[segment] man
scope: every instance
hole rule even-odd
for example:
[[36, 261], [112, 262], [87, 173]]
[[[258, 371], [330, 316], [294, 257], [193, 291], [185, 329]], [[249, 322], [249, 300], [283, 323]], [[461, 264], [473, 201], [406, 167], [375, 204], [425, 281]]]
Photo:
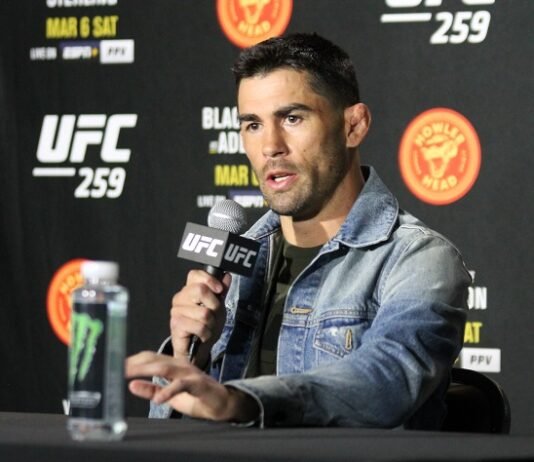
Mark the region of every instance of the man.
[[[449, 382], [450, 369], [462, 345], [467, 293], [470, 278], [458, 251], [445, 239], [402, 210], [372, 168], [361, 167], [358, 149], [370, 126], [370, 112], [360, 100], [354, 68], [345, 52], [317, 35], [299, 34], [270, 39], [242, 52], [233, 69], [237, 82], [239, 115], [244, 147], [271, 210], [245, 234], [261, 244], [258, 260], [251, 278], [226, 275], [220, 282], [201, 270], [190, 271], [185, 287], [174, 297], [170, 321], [171, 339], [161, 354], [142, 352], [127, 361], [128, 377], [159, 376], [154, 383], [134, 379], [129, 386], [134, 395], [153, 400], [151, 416], [168, 417], [172, 409], [194, 417], [244, 423], [255, 422], [262, 426], [326, 425], [439, 429], [445, 412], [443, 398]], [[193, 363], [188, 362], [188, 347], [193, 334], [203, 341]]]

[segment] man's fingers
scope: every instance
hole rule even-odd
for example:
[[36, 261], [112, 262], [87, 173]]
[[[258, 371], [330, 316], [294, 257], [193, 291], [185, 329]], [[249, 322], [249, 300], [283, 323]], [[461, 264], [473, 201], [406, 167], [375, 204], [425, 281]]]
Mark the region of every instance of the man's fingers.
[[174, 356], [182, 358], [190, 356], [191, 339], [196, 337], [204, 344], [194, 356], [194, 362], [198, 364], [205, 364], [211, 346], [219, 337], [223, 327], [226, 315], [223, 303], [224, 296], [228, 290], [231, 279], [231, 274], [224, 275], [221, 282], [204, 271], [200, 270], [193, 270], [188, 273], [186, 285], [173, 297], [169, 323]]
[[190, 412], [197, 395], [202, 395], [212, 383], [216, 383], [212, 378], [202, 373], [197, 369], [190, 366], [188, 362], [182, 363], [175, 358], [146, 351], [135, 355], [127, 359], [126, 368], [126, 377], [134, 377], [156, 375], [166, 378], [169, 382], [165, 387], [143, 379], [134, 379], [129, 384], [129, 389], [136, 397], [152, 400], [158, 404], [173, 400], [173, 405], [181, 412]]
[[182, 307], [187, 306], [192, 307], [201, 305], [212, 310], [217, 309], [221, 304], [218, 293], [213, 291], [207, 284], [191, 284], [184, 287], [181, 291], [174, 295], [172, 302], [172, 307]]
[[177, 394], [188, 390], [188, 381], [185, 379], [175, 379], [164, 387], [160, 388], [155, 394], [153, 398], [154, 402], [158, 404], [164, 403], [170, 399]]
[[173, 306], [170, 312], [171, 324], [177, 324], [183, 322], [184, 319], [188, 319], [193, 320], [211, 327], [215, 324], [215, 313], [209, 308], [202, 306], [193, 305], [191, 306]]
[[140, 398], [152, 400], [160, 387], [154, 383], [144, 380], [137, 379], [131, 381], [128, 386], [131, 393]]
[[[211, 337], [216, 324], [215, 316], [209, 314], [205, 315], [201, 313], [197, 318], [193, 318], [183, 315], [180, 313], [173, 312], [171, 316], [170, 326], [173, 337], [180, 338], [190, 337], [191, 335], [195, 335], [204, 341]], [[205, 309], [204, 309], [206, 311], [210, 311]]]
[[186, 360], [180, 361], [179, 359], [164, 355], [162, 355], [149, 351], [145, 351], [132, 356], [127, 359], [125, 369], [126, 377], [130, 378], [137, 377], [143, 377], [158, 376], [171, 379], [179, 373], [181, 369], [191, 368], [190, 364]]
[[195, 336], [203, 343], [205, 343], [211, 339], [213, 335], [213, 331], [205, 325], [193, 320], [185, 319], [173, 328], [171, 326], [171, 339], [174, 357], [188, 357], [192, 338]]
[[127, 377], [157, 375], [165, 378], [170, 382], [164, 386], [150, 382], [146, 380], [134, 379], [129, 384], [129, 389], [135, 396], [153, 401], [158, 404], [167, 403], [179, 412], [187, 414], [193, 417], [217, 420], [231, 420], [248, 421], [258, 415], [259, 409], [254, 399], [236, 390], [226, 387], [187, 362], [168, 356], [145, 351], [128, 358], [126, 365]]
[[152, 351], [142, 351], [138, 353], [127, 358], [126, 362], [126, 366], [134, 366], [146, 363], [152, 361], [160, 355]]
[[232, 277], [231, 273], [225, 273], [223, 278], [222, 281], [221, 281], [224, 287], [223, 293], [225, 296], [230, 286], [232, 279]]
[[[173, 306], [170, 312], [170, 328], [171, 332], [173, 349], [176, 355], [182, 356], [188, 353], [191, 336], [197, 336], [204, 344], [214, 337], [214, 332], [219, 330], [217, 326], [221, 323], [216, 320], [224, 315], [221, 311], [221, 303], [217, 296], [207, 288], [208, 287], [204, 285], [200, 287], [189, 287], [178, 294], [173, 300]], [[201, 305], [194, 304], [200, 300]]]
[[176, 327], [171, 329], [171, 333], [173, 342], [180, 342], [180, 345], [183, 342], [189, 342], [192, 336], [195, 336], [201, 339], [202, 342], [206, 342], [208, 340], [212, 337], [213, 331], [211, 328], [200, 322], [188, 319], [185, 319], [179, 323]]
[[155, 403], [159, 404], [167, 402], [181, 412], [199, 418], [206, 418], [216, 420], [221, 420], [221, 410], [225, 409], [227, 393], [225, 387], [217, 382], [212, 378], [198, 371], [191, 371], [175, 379], [167, 385], [158, 389], [152, 398]]
[[187, 286], [192, 285], [205, 285], [209, 287], [211, 291], [217, 294], [221, 294], [225, 289], [223, 283], [213, 276], [202, 270], [193, 270], [188, 273], [186, 284]]

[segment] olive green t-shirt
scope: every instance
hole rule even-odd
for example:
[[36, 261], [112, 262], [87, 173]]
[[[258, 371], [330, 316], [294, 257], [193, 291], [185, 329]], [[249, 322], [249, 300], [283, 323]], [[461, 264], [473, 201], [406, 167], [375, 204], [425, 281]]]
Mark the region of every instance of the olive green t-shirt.
[[276, 375], [276, 359], [278, 344], [278, 340], [282, 322], [284, 305], [286, 300], [289, 288], [298, 275], [302, 272], [320, 250], [321, 246], [309, 248], [297, 247], [287, 243], [283, 237], [279, 242], [279, 246], [275, 254], [275, 268], [274, 276], [276, 280], [267, 303], [268, 309], [264, 317], [260, 339], [253, 350], [247, 373], [248, 377], [263, 375]]

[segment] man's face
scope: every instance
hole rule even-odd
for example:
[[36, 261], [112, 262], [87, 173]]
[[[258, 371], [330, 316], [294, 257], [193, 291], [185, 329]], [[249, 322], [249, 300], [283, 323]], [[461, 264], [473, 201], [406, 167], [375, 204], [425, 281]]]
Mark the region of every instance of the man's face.
[[343, 111], [333, 107], [325, 97], [316, 93], [311, 89], [305, 73], [287, 69], [278, 69], [266, 75], [242, 79], [238, 93], [238, 106], [241, 123], [241, 129], [245, 150], [259, 181], [261, 190], [271, 209], [282, 215], [292, 216], [295, 220], [312, 218], [330, 204], [335, 195], [343, 194], [340, 184], [349, 171], [351, 157], [345, 144]]

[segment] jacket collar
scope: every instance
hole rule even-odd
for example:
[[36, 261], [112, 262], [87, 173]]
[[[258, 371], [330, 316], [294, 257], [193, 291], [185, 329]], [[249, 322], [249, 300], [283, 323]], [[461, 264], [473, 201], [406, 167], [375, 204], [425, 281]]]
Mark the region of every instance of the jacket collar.
[[[337, 234], [329, 241], [332, 245], [337, 242], [350, 247], [366, 247], [387, 240], [390, 236], [397, 221], [399, 210], [398, 201], [381, 180], [373, 167], [362, 166], [362, 171], [366, 181], [362, 190]], [[270, 210], [252, 226], [245, 236], [254, 239], [260, 239], [279, 230], [280, 226], [279, 215]]]

